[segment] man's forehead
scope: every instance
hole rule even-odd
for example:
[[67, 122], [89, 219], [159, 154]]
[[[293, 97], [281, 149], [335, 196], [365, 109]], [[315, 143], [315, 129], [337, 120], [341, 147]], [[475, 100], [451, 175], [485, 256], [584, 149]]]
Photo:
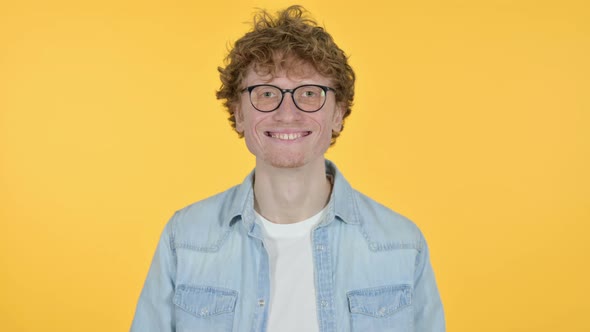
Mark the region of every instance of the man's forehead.
[[295, 81], [308, 79], [314, 77], [320, 77], [325, 78], [319, 74], [313, 65], [304, 61], [281, 61], [280, 63], [276, 63], [265, 64], [255, 63], [251, 65], [247, 72], [246, 78], [249, 80], [270, 81], [278, 77], [286, 77]]

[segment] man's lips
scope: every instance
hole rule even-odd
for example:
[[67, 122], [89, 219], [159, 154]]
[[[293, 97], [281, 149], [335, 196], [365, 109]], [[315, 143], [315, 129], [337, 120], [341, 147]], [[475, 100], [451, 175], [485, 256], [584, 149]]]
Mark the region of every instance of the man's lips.
[[264, 134], [268, 137], [275, 138], [288, 141], [289, 140], [295, 140], [299, 138], [307, 136], [311, 134], [311, 131], [286, 132], [279, 132], [265, 131]]

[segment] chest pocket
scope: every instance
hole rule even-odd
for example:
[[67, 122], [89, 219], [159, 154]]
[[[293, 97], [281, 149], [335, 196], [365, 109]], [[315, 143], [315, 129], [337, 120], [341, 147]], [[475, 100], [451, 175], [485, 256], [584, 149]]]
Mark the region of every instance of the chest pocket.
[[351, 323], [352, 331], [398, 331], [409, 332], [413, 331], [412, 287], [409, 285], [391, 285], [357, 290], [348, 292], [347, 295], [351, 319]]
[[236, 291], [222, 288], [203, 286], [195, 286], [179, 285], [176, 289], [173, 302], [176, 306], [175, 314], [176, 330], [180, 332], [183, 331], [219, 331], [221, 332], [232, 331], [235, 308], [238, 294]]

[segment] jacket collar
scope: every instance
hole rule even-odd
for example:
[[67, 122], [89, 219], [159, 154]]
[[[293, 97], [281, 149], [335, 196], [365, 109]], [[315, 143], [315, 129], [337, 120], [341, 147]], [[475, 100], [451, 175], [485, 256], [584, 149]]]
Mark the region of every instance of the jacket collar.
[[[327, 175], [333, 178], [333, 187], [324, 221], [319, 226], [326, 225], [336, 218], [348, 224], [360, 224], [360, 220], [355, 199], [355, 192], [333, 162], [326, 159], [325, 162]], [[251, 171], [241, 184], [233, 188], [228, 198], [227, 209], [222, 210], [222, 220], [225, 225], [231, 226], [241, 219], [248, 230], [252, 230], [255, 222], [253, 185], [254, 177], [254, 171]]]
[[328, 205], [328, 212], [324, 223], [328, 223], [335, 217], [349, 224], [359, 224], [360, 221], [357, 204], [355, 198], [355, 191], [337, 168], [333, 162], [326, 160], [326, 171], [327, 175], [332, 176], [334, 180], [331, 196]]

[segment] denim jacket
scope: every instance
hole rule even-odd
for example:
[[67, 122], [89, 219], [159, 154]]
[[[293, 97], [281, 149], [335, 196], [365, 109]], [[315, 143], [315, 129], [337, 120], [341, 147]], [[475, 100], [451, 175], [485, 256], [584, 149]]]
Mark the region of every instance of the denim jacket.
[[[255, 220], [253, 204], [253, 173], [242, 184], [176, 212], [164, 229], [138, 302], [131, 330], [136, 332], [159, 331], [195, 331], [212, 332], [265, 331], [269, 305], [270, 289], [268, 256], [262, 241], [262, 230]], [[324, 218], [312, 231], [312, 245], [315, 273], [318, 324], [321, 332], [365, 331], [428, 332], [445, 330], [443, 309], [430, 262], [428, 248], [421, 232], [412, 222], [353, 189], [331, 162], [326, 161], [326, 171], [333, 176], [334, 185]]]

